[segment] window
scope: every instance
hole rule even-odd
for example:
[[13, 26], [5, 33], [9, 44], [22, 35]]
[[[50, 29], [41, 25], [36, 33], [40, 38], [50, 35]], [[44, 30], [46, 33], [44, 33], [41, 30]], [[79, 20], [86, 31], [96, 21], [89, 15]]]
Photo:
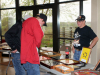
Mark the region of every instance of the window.
[[22, 19], [25, 15], [29, 15], [33, 17], [33, 10], [29, 10], [27, 11], [22, 11]]
[[[77, 27], [77, 25], [76, 23], [75, 20], [79, 14], [79, 2], [64, 3], [64, 4], [60, 4], [60, 38], [73, 38], [74, 32], [76, 27]], [[63, 43], [68, 44], [68, 43], [71, 44], [71, 42], [68, 41], [68, 40], [65, 40], [66, 39], [60, 40], [60, 45], [62, 45]], [[64, 42], [62, 43], [62, 42]]]
[[86, 25], [91, 26], [91, 0], [87, 0], [89, 1], [83, 1], [83, 13], [86, 17]]
[[71, 0], [59, 0], [59, 2], [69, 1]]
[[[14, 23], [15, 25], [16, 19], [15, 15], [16, 17], [15, 10], [16, 9], [11, 9], [7, 10], [1, 10], [1, 23], [2, 35], [4, 37], [4, 33], [5, 35], [6, 31], [8, 31], [9, 27], [10, 28]], [[3, 38], [3, 39], [4, 39], [5, 38]]]
[[29, 6], [34, 5], [34, 0], [19, 0], [20, 7], [21, 6]]
[[37, 5], [42, 4], [54, 3], [54, 0], [35, 0], [37, 1]]
[[53, 36], [52, 23], [52, 9], [50, 8], [48, 9], [41, 9], [40, 8], [39, 13], [42, 13], [47, 15], [47, 27], [45, 26], [42, 27], [42, 29], [44, 33], [44, 38], [43, 36], [41, 47], [53, 47]]
[[1, 0], [1, 8], [6, 8], [15, 7], [15, 0]]

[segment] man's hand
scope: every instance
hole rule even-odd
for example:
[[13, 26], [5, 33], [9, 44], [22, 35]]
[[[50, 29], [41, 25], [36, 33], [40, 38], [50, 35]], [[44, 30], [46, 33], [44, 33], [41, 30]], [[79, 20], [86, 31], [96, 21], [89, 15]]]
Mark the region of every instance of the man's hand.
[[11, 53], [16, 53], [17, 51], [17, 49], [13, 50], [15, 51], [11, 51]]
[[94, 47], [99, 39], [98, 37], [95, 37], [91, 43], [89, 47], [91, 49]]

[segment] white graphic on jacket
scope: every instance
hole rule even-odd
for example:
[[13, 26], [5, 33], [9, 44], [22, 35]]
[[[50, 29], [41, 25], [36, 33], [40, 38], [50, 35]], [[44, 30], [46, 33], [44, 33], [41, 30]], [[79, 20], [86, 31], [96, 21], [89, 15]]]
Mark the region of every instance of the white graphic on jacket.
[[79, 43], [79, 42], [81, 34], [80, 36], [78, 32], [77, 31], [74, 35], [74, 39], [73, 46], [77, 47], [80, 46], [82, 45]]

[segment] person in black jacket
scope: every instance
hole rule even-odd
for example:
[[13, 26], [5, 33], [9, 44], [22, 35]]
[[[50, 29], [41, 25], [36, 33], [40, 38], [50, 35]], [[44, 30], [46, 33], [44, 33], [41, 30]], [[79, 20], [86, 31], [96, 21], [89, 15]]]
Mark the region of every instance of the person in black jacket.
[[[20, 42], [20, 38], [22, 26], [22, 22], [23, 21], [19, 20], [5, 33], [5, 40], [9, 46], [10, 46], [12, 51], [11, 52], [11, 57], [13, 57], [12, 61], [14, 66], [15, 72], [16, 74], [14, 75], [26, 75], [25, 70], [21, 64], [20, 59], [20, 45], [21, 47]], [[23, 19], [25, 20], [31, 17], [30, 15], [26, 15]]]

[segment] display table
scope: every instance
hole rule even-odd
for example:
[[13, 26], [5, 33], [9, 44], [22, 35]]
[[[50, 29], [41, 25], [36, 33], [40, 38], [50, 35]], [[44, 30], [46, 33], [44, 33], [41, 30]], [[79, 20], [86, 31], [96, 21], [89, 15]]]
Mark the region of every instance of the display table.
[[2, 62], [2, 55], [1, 55], [3, 52], [7, 52], [9, 55], [9, 60], [6, 64], [8, 65], [6, 71], [6, 75], [7, 75], [7, 71], [10, 66], [11, 60], [12, 59], [10, 55], [11, 53], [11, 49], [6, 42], [2, 43], [0, 45], [0, 52], [1, 54], [0, 55], [1, 61], [0, 65], [1, 63], [2, 65], [6, 63], [4, 62]]
[[[65, 74], [59, 72], [53, 69], [50, 69], [42, 65], [40, 65], [40, 67], [54, 74], [59, 75], [71, 75], [71, 73]], [[86, 66], [79, 69], [79, 70], [84, 69], [93, 69], [95, 66], [96, 65], [88, 64]], [[76, 71], [76, 70], [75, 69], [75, 71]]]
[[3, 61], [2, 56], [2, 52], [0, 52], [0, 61], [2, 62]]
[[[6, 75], [7, 75], [7, 71], [10, 66], [11, 60], [11, 56], [10, 55], [11, 51], [9, 50], [0, 50], [0, 52], [8, 52], [9, 54], [9, 62], [7, 62], [7, 66], [8, 64], [6, 71]], [[2, 63], [4, 62], [0, 63], [0, 64], [4, 64]]]
[[[60, 58], [63, 56], [57, 55], [57, 52], [56, 55], [58, 56], [53, 56], [56, 54], [53, 52], [50, 54], [45, 51], [47, 50], [40, 50], [40, 53], [39, 53], [41, 57], [40, 63], [40, 67], [54, 74], [59, 75], [71, 75], [71, 72], [75, 72], [76, 70], [87, 69], [93, 69], [94, 67], [94, 65], [84, 63], [84, 62], [74, 60], [69, 58], [70, 59], [62, 58], [64, 59]], [[51, 55], [54, 57], [49, 56]], [[44, 57], [45, 55], [45, 59]], [[65, 57], [64, 55], [63, 57]]]

